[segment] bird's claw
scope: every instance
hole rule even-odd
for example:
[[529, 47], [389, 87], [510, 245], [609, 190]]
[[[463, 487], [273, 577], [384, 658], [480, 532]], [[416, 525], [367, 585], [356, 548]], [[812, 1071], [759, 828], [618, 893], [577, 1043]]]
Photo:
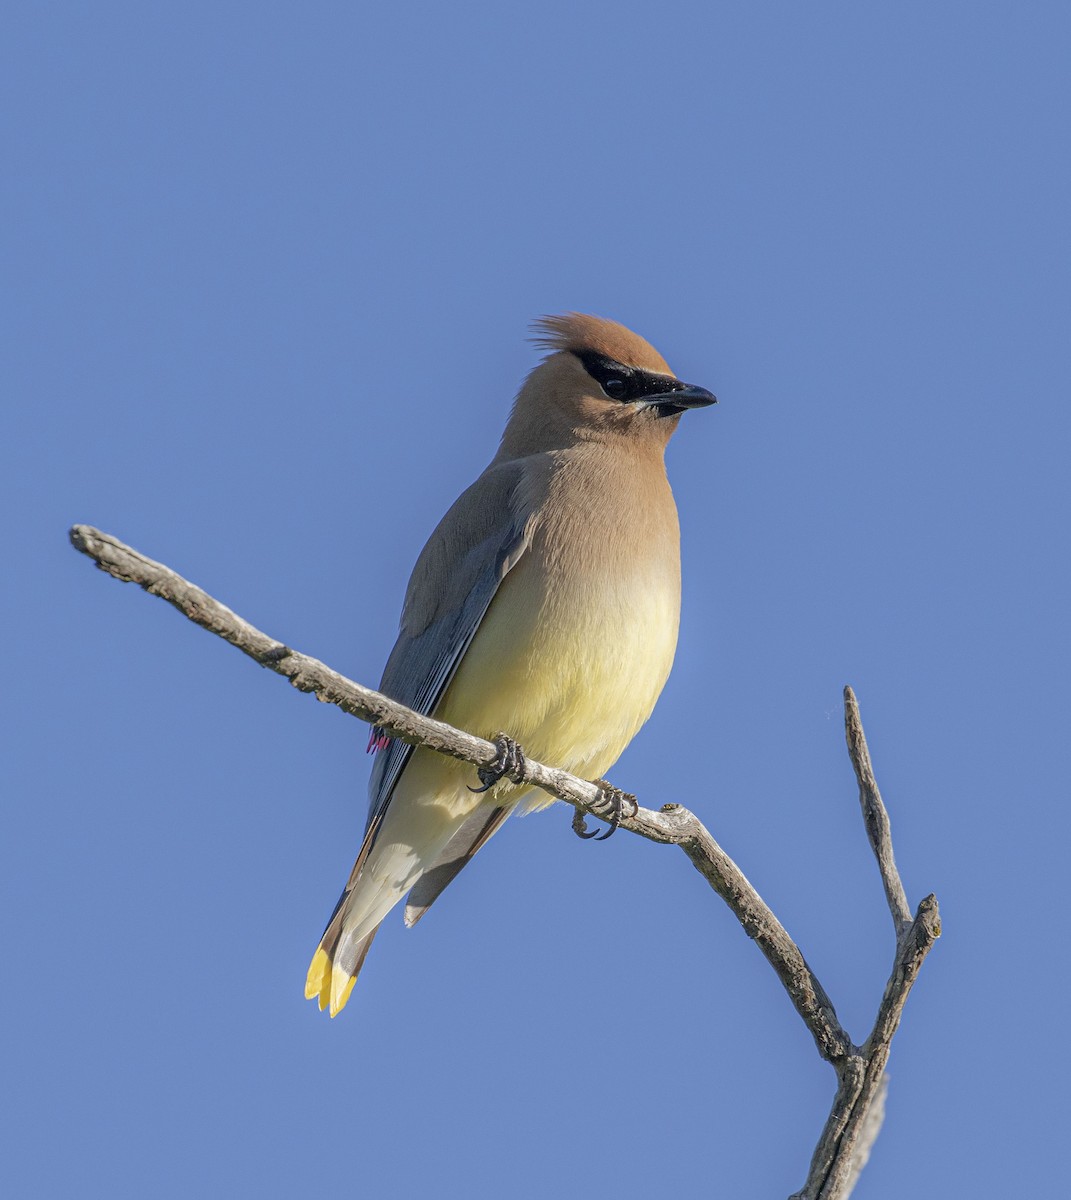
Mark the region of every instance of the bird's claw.
[[476, 768], [482, 787], [468, 787], [470, 791], [477, 794], [487, 792], [503, 778], [507, 778], [512, 782], [518, 784], [523, 783], [526, 764], [524, 753], [520, 745], [506, 734], [500, 733], [493, 738], [496, 749], [496, 757], [487, 767]]
[[[592, 814], [608, 821], [608, 828], [602, 832], [587, 829], [583, 811], [579, 809], [575, 809], [571, 828], [582, 839], [607, 840], [619, 826], [622, 816], [634, 817], [639, 809], [638, 800], [634, 795], [627, 793], [600, 779], [594, 782], [600, 789], [599, 799], [591, 807]], [[625, 813], [626, 807], [630, 808], [631, 812]]]

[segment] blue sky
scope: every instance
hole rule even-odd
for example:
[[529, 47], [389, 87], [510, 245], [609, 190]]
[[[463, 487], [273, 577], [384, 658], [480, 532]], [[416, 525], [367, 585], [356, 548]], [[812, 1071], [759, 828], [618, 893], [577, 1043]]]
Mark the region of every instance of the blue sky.
[[892, 957], [889, 920], [859, 819], [841, 728], [840, 687], [857, 688], [910, 902], [936, 891], [945, 923], [894, 1043], [887, 1123], [856, 1197], [1055, 1194], [1064, 1185], [1066, 949], [1068, 566], [1069, 186], [1066, 6], [781, 4], [141, 5], [16, 5], [3, 38], [6, 520], [3, 878], [5, 1146], [0, 1176], [12, 1196], [333, 1195], [782, 1197], [801, 1185], [834, 1085], [766, 962], [680, 854], [627, 836], [581, 844], [561, 809], [510, 824], [416, 931], [389, 920], [345, 1014], [331, 1023], [301, 996], [306, 965], [355, 852], [365, 805], [365, 728], [287, 687], [155, 601], [96, 572], [65, 543], [69, 524], [91, 522], [174, 566], [270, 633], [369, 684], [379, 680], [411, 563], [442, 512], [492, 455], [514, 390], [535, 359], [526, 328], [535, 315], [574, 309], [618, 318], [653, 340], [681, 376], [718, 393], [719, 409], [686, 416], [667, 457], [681, 515], [685, 584], [678, 662], [655, 715], [611, 775], [652, 807], [672, 799], [694, 807], [793, 933], [857, 1039], [868, 1031]]

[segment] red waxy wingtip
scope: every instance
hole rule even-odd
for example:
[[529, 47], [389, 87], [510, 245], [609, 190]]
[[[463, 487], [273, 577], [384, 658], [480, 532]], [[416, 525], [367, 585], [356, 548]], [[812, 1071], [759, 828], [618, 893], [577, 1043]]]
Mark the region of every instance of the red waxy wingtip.
[[366, 749], [366, 753], [374, 753], [385, 748], [389, 745], [391, 738], [376, 727], [372, 728]]

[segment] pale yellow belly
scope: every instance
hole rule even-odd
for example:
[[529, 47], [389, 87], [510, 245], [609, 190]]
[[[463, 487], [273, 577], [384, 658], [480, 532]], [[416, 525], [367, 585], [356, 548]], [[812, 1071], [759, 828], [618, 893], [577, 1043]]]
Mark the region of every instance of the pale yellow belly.
[[[485, 737], [504, 730], [517, 739], [532, 758], [590, 779], [606, 773], [649, 716], [669, 674], [676, 645], [679, 616], [679, 587], [675, 571], [628, 579], [603, 577], [542, 586], [537, 562], [523, 561], [504, 581], [436, 714], [450, 723]], [[528, 797], [531, 808], [552, 802], [541, 792]]]

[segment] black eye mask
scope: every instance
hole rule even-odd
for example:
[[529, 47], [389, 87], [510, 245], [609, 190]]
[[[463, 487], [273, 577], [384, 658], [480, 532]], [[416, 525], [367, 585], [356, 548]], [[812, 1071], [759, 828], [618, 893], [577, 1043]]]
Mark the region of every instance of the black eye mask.
[[577, 351], [576, 355], [589, 375], [598, 382], [605, 394], [611, 399], [625, 403], [638, 401], [649, 395], [661, 395], [684, 389], [686, 385], [671, 376], [663, 375], [628, 366], [593, 351]]

